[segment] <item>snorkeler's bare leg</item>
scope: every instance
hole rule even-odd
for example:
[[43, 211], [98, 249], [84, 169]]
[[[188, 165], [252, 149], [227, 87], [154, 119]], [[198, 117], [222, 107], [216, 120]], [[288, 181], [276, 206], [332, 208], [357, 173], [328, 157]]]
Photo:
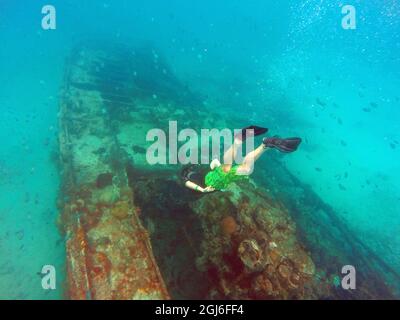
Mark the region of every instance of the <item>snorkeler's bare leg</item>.
[[235, 137], [233, 143], [227, 150], [224, 154], [223, 161], [222, 169], [226, 172], [227, 172], [231, 169], [233, 162], [233, 161], [236, 157], [238, 150], [242, 144], [243, 142], [243, 140], [241, 138], [237, 137]]
[[233, 143], [224, 154], [224, 163], [221, 168], [227, 173], [232, 167], [233, 161], [236, 160], [237, 154], [239, 150], [241, 150], [242, 145], [245, 140], [250, 137], [254, 137], [267, 132], [268, 128], [259, 127], [252, 125], [242, 129], [239, 133], [235, 134]]
[[242, 164], [238, 166], [237, 170], [237, 174], [242, 175], [249, 175], [253, 172], [254, 166], [254, 164], [260, 157], [265, 151], [269, 149], [263, 144], [262, 143], [259, 147], [252, 151], [247, 154], [244, 159]]

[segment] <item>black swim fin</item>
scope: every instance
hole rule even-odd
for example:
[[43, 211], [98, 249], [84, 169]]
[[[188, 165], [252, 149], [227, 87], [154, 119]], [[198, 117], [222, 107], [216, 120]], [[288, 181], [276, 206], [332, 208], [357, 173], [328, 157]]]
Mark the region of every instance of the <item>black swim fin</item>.
[[265, 138], [263, 139], [263, 143], [265, 147], [275, 148], [282, 152], [287, 153], [293, 152], [297, 150], [298, 147], [302, 141], [302, 139], [297, 137], [287, 138], [285, 139], [277, 137], [268, 137], [270, 138]]
[[257, 136], [265, 133], [268, 132], [268, 128], [261, 127], [252, 125], [246, 127], [241, 130], [241, 134], [236, 135], [236, 137], [241, 138], [244, 140], [248, 137], [248, 130], [252, 130], [254, 133], [253, 137], [254, 136]]

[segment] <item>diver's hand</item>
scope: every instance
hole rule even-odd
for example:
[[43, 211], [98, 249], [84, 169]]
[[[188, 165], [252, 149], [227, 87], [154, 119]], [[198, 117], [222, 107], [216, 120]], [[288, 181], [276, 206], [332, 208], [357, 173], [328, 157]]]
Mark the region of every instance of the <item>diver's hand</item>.
[[209, 187], [204, 188], [202, 192], [206, 193], [207, 192], [212, 192], [216, 190], [212, 187], [208, 186]]

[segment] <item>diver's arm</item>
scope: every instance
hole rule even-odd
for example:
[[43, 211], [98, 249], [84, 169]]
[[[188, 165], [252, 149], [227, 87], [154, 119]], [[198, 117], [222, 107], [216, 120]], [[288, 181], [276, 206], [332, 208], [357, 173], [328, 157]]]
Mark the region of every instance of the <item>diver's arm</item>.
[[185, 186], [190, 189], [201, 192], [204, 192], [204, 188], [203, 188], [196, 184], [191, 181], [189, 181], [189, 180], [185, 182]]
[[210, 187], [203, 188], [200, 186], [196, 184], [189, 180], [185, 182], [185, 186], [190, 189], [204, 193], [205, 192], [210, 192], [214, 191], [214, 189]]

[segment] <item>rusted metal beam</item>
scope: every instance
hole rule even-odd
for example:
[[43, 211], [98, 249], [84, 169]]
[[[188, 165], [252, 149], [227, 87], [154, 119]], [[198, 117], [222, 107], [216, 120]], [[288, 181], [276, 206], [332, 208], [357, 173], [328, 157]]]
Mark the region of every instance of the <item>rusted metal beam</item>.
[[[109, 126], [111, 121], [105, 107], [106, 102], [101, 98], [102, 92], [97, 90], [89, 91], [71, 85], [77, 79], [90, 79], [92, 60], [96, 60], [99, 52], [86, 49], [84, 55], [77, 49], [67, 62], [62, 97], [60, 103], [60, 132], [59, 136], [60, 154], [63, 176], [60, 198], [62, 209], [60, 224], [66, 235], [67, 273], [67, 296], [72, 299], [168, 299], [169, 295], [153, 255], [148, 233], [142, 225], [138, 215], [139, 211], [135, 205], [132, 193], [128, 185], [124, 166], [116, 167], [112, 162], [114, 157], [119, 157], [119, 161], [127, 161], [120, 157], [118, 142]], [[95, 152], [102, 148], [107, 156]]]

